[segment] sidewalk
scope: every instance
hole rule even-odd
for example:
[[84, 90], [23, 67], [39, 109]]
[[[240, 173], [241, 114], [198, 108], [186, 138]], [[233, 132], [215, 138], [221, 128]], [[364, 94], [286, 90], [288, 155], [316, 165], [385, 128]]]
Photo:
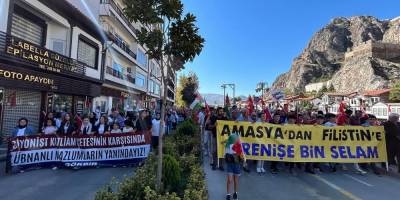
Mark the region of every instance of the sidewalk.
[[0, 145], [0, 161], [5, 161], [7, 156], [7, 146], [5, 145]]

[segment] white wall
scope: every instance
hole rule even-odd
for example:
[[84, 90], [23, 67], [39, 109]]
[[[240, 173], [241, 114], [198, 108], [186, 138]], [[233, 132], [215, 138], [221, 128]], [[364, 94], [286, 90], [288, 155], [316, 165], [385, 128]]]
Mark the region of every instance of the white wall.
[[84, 1], [78, 0], [66, 0], [73, 5], [90, 19], [95, 21], [97, 22], [99, 17], [100, 5], [100, 0], [82, 0]]
[[9, 1], [11, 0], [0, 0], [0, 31], [5, 32], [7, 32], [8, 14], [9, 14]]
[[92, 41], [98, 45], [98, 52], [97, 69], [86, 67], [86, 76], [88, 76], [100, 80], [101, 68], [101, 57], [102, 59], [101, 52], [103, 48], [103, 47], [100, 41], [99, 41], [90, 35], [88, 34], [78, 27], [73, 27], [72, 30], [71, 52], [71, 58], [77, 59], [78, 42], [79, 40], [79, 35], [81, 34]]

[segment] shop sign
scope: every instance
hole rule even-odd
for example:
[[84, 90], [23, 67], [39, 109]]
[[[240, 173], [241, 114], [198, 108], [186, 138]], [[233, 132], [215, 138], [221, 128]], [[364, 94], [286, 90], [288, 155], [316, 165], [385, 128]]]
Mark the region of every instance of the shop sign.
[[24, 81], [29, 82], [36, 83], [44, 85], [52, 86], [54, 85], [54, 81], [53, 79], [40, 76], [33, 75], [31, 74], [27, 74], [19, 72], [12, 71], [10, 70], [6, 70], [0, 69], [0, 80], [1, 78], [10, 79]]
[[28, 61], [33, 62], [39, 65], [39, 67], [46, 70], [60, 73], [63, 70], [83, 74], [84, 72], [84, 65], [73, 59], [54, 52], [36, 45], [24, 41], [13, 36], [9, 36], [7, 43], [7, 47], [6, 52], [11, 55]]
[[121, 92], [121, 97], [126, 98], [130, 97], [130, 94], [125, 92]]

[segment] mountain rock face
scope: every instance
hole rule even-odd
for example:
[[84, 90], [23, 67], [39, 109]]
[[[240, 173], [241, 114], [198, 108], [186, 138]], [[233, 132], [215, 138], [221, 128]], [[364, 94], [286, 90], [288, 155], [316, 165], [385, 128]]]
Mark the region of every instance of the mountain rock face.
[[[357, 16], [348, 18], [339, 17], [334, 19], [327, 25], [314, 35], [308, 45], [299, 56], [295, 58], [289, 71], [277, 77], [273, 85], [273, 89], [282, 88], [286, 88], [293, 92], [303, 91], [306, 84], [324, 81], [331, 80], [336, 90], [345, 92], [350, 91], [359, 91], [387, 87], [394, 79], [399, 78], [400, 54], [387, 55], [387, 49], [392, 49], [396, 50], [400, 47], [400, 20], [379, 20], [370, 16]], [[345, 55], [352, 51], [356, 52], [355, 53], [345, 59]], [[399, 45], [385, 45], [380, 43], [399, 44]]]

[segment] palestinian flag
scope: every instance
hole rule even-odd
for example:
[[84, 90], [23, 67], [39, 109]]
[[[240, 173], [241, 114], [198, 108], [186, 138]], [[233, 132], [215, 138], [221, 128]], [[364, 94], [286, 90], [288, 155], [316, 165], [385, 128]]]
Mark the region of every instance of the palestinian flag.
[[202, 97], [200, 96], [201, 95], [197, 93], [196, 96], [195, 100], [191, 103], [190, 108], [190, 109], [195, 110], [200, 109], [202, 105], [201, 106]]
[[225, 153], [230, 154], [236, 154], [238, 156], [242, 155], [243, 152], [241, 142], [238, 134], [236, 133], [232, 133], [228, 138], [228, 139], [225, 145]]

